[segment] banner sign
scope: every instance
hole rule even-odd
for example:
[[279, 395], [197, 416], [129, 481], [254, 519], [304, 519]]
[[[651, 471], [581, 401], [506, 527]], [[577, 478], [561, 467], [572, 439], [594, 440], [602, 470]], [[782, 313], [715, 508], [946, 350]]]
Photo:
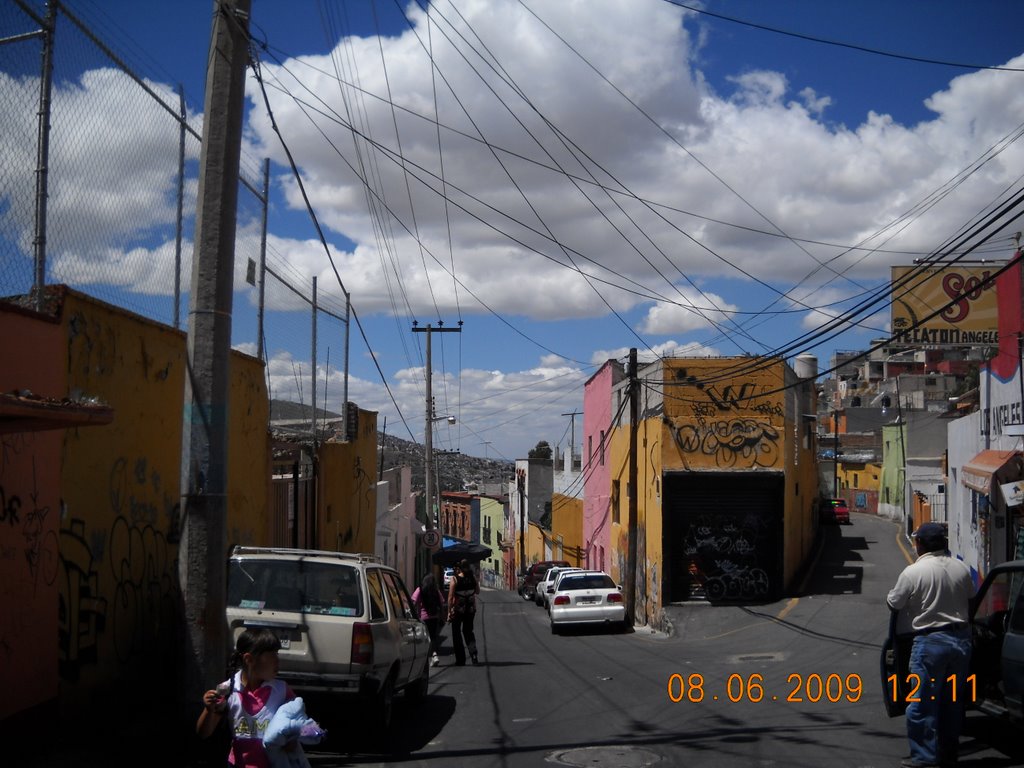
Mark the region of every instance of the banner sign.
[[[911, 345], [966, 346], [998, 346], [998, 311], [995, 280], [988, 281], [1001, 266], [970, 267], [954, 266], [923, 269], [915, 267], [891, 267], [893, 298], [891, 310], [894, 342]], [[923, 321], [942, 307], [947, 308], [929, 320]]]

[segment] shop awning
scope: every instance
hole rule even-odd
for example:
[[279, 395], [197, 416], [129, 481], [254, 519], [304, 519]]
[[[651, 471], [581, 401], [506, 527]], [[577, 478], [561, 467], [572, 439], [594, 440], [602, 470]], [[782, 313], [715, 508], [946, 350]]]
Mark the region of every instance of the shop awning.
[[[979, 453], [961, 468], [961, 478], [963, 485], [981, 493], [990, 494], [993, 477], [998, 473], [1000, 481], [1005, 482], [1021, 478], [1018, 458], [1020, 454], [1015, 451], [984, 450]], [[1006, 472], [1000, 471], [1012, 462], [1013, 466], [1007, 468]]]

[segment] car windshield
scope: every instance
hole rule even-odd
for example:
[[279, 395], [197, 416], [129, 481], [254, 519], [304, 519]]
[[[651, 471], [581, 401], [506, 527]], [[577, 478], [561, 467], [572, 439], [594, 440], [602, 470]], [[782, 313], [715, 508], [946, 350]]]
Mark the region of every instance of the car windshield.
[[229, 606], [246, 609], [284, 611], [351, 616], [363, 615], [362, 593], [359, 571], [350, 565], [338, 563], [320, 563], [290, 560], [231, 559], [229, 568], [227, 602]]
[[568, 574], [559, 582], [559, 591], [570, 591], [588, 589], [614, 589], [617, 587], [611, 577], [606, 574], [584, 574], [580, 575]]

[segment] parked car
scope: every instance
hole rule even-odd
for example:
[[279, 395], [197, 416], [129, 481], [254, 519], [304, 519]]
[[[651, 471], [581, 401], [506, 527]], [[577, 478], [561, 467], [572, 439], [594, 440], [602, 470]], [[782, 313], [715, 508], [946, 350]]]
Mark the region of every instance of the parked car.
[[540, 580], [537, 584], [536, 594], [534, 595], [533, 602], [546, 608], [548, 607], [548, 598], [555, 583], [555, 580], [564, 569], [574, 567], [570, 565], [552, 565], [544, 574], [544, 578]]
[[552, 633], [557, 634], [564, 626], [582, 624], [611, 624], [626, 629], [625, 605], [621, 589], [608, 574], [600, 571], [581, 571], [568, 573], [561, 578], [551, 600], [550, 623]]
[[[961, 692], [970, 706], [1024, 729], [1024, 574], [1024, 559], [996, 565], [987, 575], [971, 603], [970, 618], [972, 641], [971, 671]], [[885, 706], [890, 717], [904, 714], [908, 695], [914, 695], [914, 680], [909, 674], [909, 658], [912, 638], [896, 634], [898, 616], [894, 611], [889, 636], [883, 645], [881, 660], [881, 672]]]
[[443, 585], [446, 591], [454, 577], [454, 568], [450, 567], [444, 568], [443, 579]]
[[558, 582], [565, 574], [585, 570], [577, 567], [560, 567], [556, 566], [549, 570], [545, 577], [545, 581], [538, 587], [538, 593], [545, 609], [550, 609], [552, 595], [557, 588]]
[[429, 636], [398, 573], [372, 555], [279, 548], [235, 547], [229, 559], [226, 617], [231, 644], [245, 628], [268, 627], [275, 631], [281, 640], [279, 675], [298, 693], [329, 693], [360, 702], [370, 713], [374, 727], [384, 736], [391, 724], [393, 695], [399, 690], [416, 699], [426, 696], [429, 680]]
[[564, 566], [570, 566], [569, 562], [562, 560], [546, 560], [534, 563], [528, 568], [519, 589], [519, 593], [525, 600], [535, 600], [536, 594], [536, 586], [544, 577], [548, 569], [555, 565]]
[[849, 508], [845, 499], [839, 498], [831, 498], [832, 516], [832, 521], [839, 524], [851, 524]]

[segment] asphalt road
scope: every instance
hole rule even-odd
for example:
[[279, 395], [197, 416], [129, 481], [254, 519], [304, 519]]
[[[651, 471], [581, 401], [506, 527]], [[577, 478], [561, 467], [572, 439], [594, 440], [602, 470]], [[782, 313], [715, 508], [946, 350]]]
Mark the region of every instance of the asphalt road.
[[[726, 607], [695, 603], [670, 607], [672, 633], [584, 631], [552, 636], [545, 611], [507, 591], [484, 591], [476, 625], [481, 665], [454, 667], [448, 627], [440, 666], [433, 669], [429, 695], [422, 704], [396, 700], [395, 725], [386, 744], [372, 742], [356, 713], [325, 702], [307, 701], [308, 711], [331, 731], [329, 742], [306, 753], [314, 767], [391, 765], [523, 768], [530, 766], [586, 766], [590, 768], [642, 768], [650, 765], [724, 768], [757, 766], [878, 768], [898, 765], [907, 752], [903, 718], [888, 718], [883, 707], [878, 655], [889, 624], [883, 598], [910, 557], [896, 525], [875, 517], [853, 513], [851, 526], [827, 528], [820, 550], [798, 595], [772, 604]], [[51, 755], [45, 762], [19, 761], [15, 765], [220, 765], [227, 746], [206, 744], [205, 760], [178, 758], [177, 750], [189, 736], [176, 739], [166, 727], [117, 721], [118, 729]], [[1021, 734], [972, 712], [961, 745], [962, 768], [1000, 768], [1024, 764]]]
[[[342, 752], [312, 754], [313, 765], [384, 765], [400, 761], [415, 766], [577, 766], [633, 768], [649, 765], [730, 766], [819, 766], [868, 768], [897, 765], [907, 753], [903, 718], [889, 719], [883, 707], [878, 655], [889, 623], [883, 598], [910, 557], [896, 525], [872, 516], [853, 514], [853, 525], [831, 528], [798, 596], [767, 605], [722, 607], [698, 603], [671, 607], [672, 634], [666, 635], [643, 629], [625, 634], [599, 631], [552, 636], [545, 611], [507, 591], [483, 593], [477, 624], [481, 666], [454, 667], [449, 654], [433, 672], [430, 696], [422, 707], [401, 706], [395, 713], [401, 723], [385, 752], [359, 744], [358, 733]], [[994, 768], [1024, 763], [1024, 753], [1007, 754], [1020, 738], [972, 714], [960, 764], [969, 768]]]

